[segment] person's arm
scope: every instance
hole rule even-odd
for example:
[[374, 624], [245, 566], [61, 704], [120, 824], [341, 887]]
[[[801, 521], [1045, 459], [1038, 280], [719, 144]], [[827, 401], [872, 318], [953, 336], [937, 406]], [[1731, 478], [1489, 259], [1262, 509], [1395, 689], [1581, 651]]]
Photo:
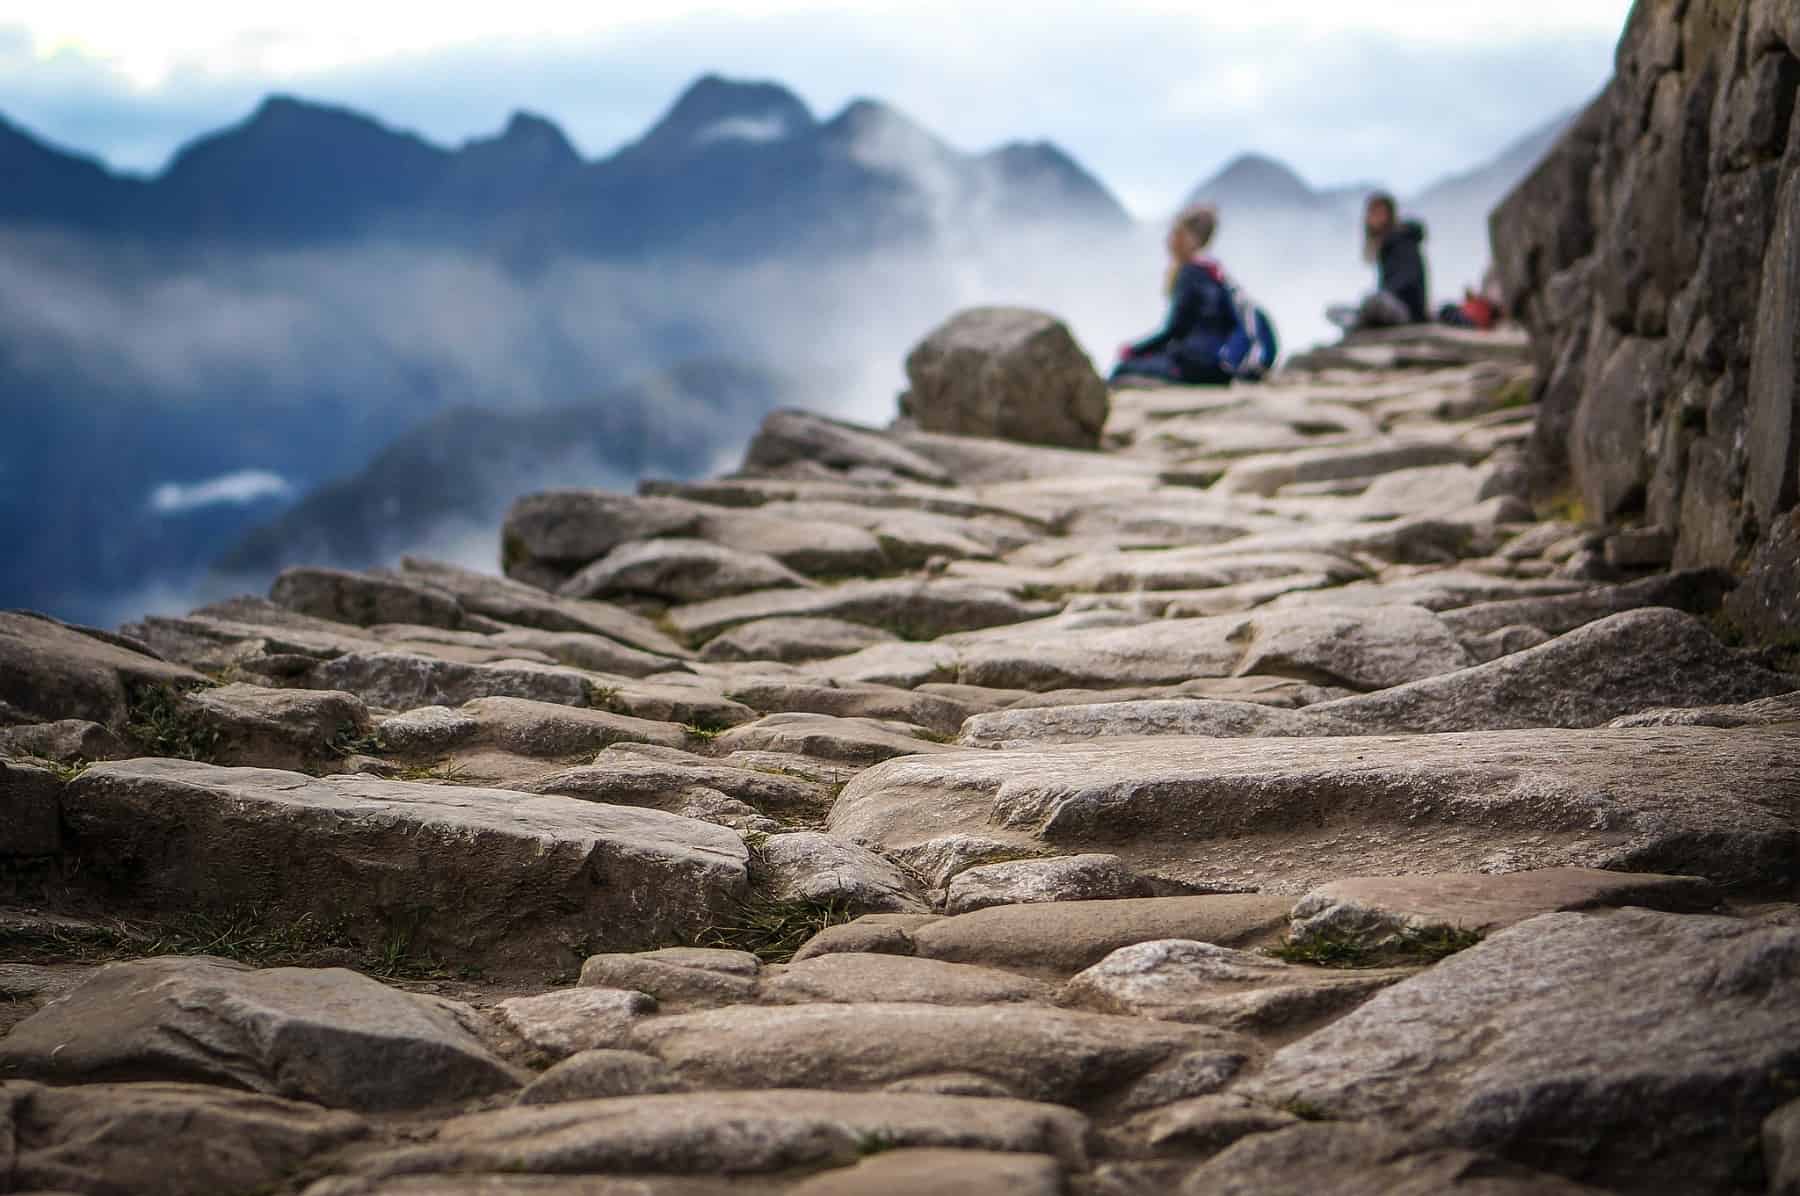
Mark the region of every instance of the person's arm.
[[1203, 318], [1206, 305], [1204, 288], [1199, 284], [1210, 281], [1200, 267], [1188, 263], [1178, 273], [1168, 315], [1163, 328], [1153, 335], [1130, 346], [1131, 356], [1137, 356], [1157, 352], [1186, 337]]

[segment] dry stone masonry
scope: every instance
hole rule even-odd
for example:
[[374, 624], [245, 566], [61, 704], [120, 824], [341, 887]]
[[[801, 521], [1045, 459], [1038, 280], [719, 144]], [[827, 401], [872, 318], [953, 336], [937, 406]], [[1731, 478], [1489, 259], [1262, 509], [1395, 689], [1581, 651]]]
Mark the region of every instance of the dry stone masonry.
[[1548, 489], [1569, 483], [1591, 519], [1632, 521], [1651, 534], [1620, 543], [1614, 552], [1671, 554], [1678, 564], [1744, 568], [1748, 575], [1726, 606], [1732, 619], [1753, 638], [1800, 640], [1800, 186], [1800, 121], [1793, 120], [1800, 79], [1800, 16], [1792, 0], [1642, 0], [1634, 9], [1618, 51], [1616, 76], [1553, 152], [1492, 217], [1496, 262], [1518, 313], [1532, 330], [1541, 410], [1534, 440], [1540, 485]]
[[[1792, 282], [1771, 274], [1797, 204], [1731, 223], [1727, 206], [1794, 189], [1792, 5], [1640, 4], [1611, 91], [1496, 222], [1533, 337], [1409, 329], [1315, 351], [1260, 387], [1104, 390], [1064, 327], [1037, 313], [987, 309], [955, 318], [914, 352], [905, 416], [885, 430], [780, 410], [727, 478], [524, 497], [506, 521], [502, 577], [414, 558], [370, 573], [294, 568], [269, 591], [107, 631], [0, 613], [0, 1191], [148, 1196], [621, 1196], [1723, 1194], [1800, 1193], [1800, 653], [1776, 634], [1786, 467], [1760, 454], [1786, 434], [1769, 360]], [[1583, 502], [1546, 500], [1532, 485], [1569, 465]], [[1671, 228], [1719, 214], [1675, 264]]]

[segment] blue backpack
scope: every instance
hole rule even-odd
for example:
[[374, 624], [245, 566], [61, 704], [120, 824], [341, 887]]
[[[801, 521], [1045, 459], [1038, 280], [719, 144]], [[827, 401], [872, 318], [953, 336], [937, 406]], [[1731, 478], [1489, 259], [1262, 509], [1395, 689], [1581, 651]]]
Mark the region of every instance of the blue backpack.
[[1219, 350], [1219, 364], [1232, 378], [1248, 381], [1261, 380], [1272, 368], [1278, 356], [1279, 347], [1273, 323], [1265, 310], [1259, 306], [1236, 284], [1227, 282], [1236, 327]]

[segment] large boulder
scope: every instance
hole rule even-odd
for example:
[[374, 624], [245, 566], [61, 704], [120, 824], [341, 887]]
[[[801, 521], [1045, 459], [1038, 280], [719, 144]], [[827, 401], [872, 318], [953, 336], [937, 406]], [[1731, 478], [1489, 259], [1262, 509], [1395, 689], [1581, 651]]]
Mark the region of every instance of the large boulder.
[[295, 567], [281, 573], [271, 587], [270, 600], [296, 613], [319, 619], [360, 626], [382, 623], [395, 623], [454, 629], [464, 626], [466, 614], [456, 596], [425, 581], [313, 567]]
[[747, 854], [739, 835], [716, 826], [651, 810], [507, 791], [396, 782], [346, 775], [317, 779], [294, 773], [145, 759], [93, 766], [63, 790], [64, 827], [92, 873], [117, 902], [171, 909], [256, 907], [275, 920], [313, 919], [342, 929], [374, 948], [393, 943], [424, 956], [542, 972], [577, 957], [581, 947], [643, 948], [709, 927], [747, 892]]
[[1797, 846], [1796, 794], [1800, 794], [1800, 723], [1728, 730], [1694, 727], [1564, 731], [1497, 731], [1431, 735], [1256, 739], [1150, 738], [901, 758], [884, 762], [851, 780], [833, 808], [828, 827], [929, 875], [1024, 853], [1107, 851], [1142, 873], [1195, 884], [1248, 885], [1301, 894], [1326, 881], [1376, 873], [1512, 871], [1562, 864], [1684, 874], [1766, 890], [1791, 890]]
[[1349, 1123], [1323, 1122], [1296, 1125], [1270, 1133], [1251, 1133], [1193, 1172], [1179, 1190], [1182, 1196], [1313, 1196], [1327, 1192], [1335, 1196], [1604, 1196], [1600, 1190], [1471, 1151], [1447, 1147], [1423, 1148], [1399, 1135], [1375, 1127]]
[[1427, 678], [1385, 690], [1316, 704], [1302, 712], [1331, 726], [1349, 726], [1372, 732], [1438, 732], [1531, 727], [1592, 727], [1652, 708], [1733, 704], [1780, 695], [1795, 688], [1795, 678], [1752, 664], [1725, 647], [1698, 619], [1667, 608], [1650, 608], [1609, 616], [1542, 644], [1474, 667]]
[[1736, 919], [1627, 910], [1611, 914], [1553, 913], [1519, 924], [1390, 989], [1335, 1023], [1279, 1051], [1247, 1090], [1268, 1102], [1303, 1101], [1321, 1116], [1376, 1122], [1427, 1143], [1490, 1150], [1525, 1164], [1633, 1194], [1742, 1191], [1740, 1170], [1762, 1120], [1791, 1096], [1790, 1077], [1800, 1062], [1800, 931]]
[[0, 1075], [68, 1083], [115, 1078], [205, 1081], [340, 1108], [375, 1111], [417, 1108], [515, 1089], [525, 1078], [486, 1048], [477, 1035], [478, 1016], [471, 1007], [434, 997], [404, 993], [344, 969], [277, 968], [260, 971], [229, 961], [201, 956], [146, 959], [102, 967], [89, 981], [21, 1023], [0, 1044]]
[[871, 470], [936, 484], [945, 484], [952, 480], [943, 468], [875, 430], [802, 410], [782, 408], [767, 415], [747, 450], [743, 464], [744, 474], [766, 473], [797, 465], [815, 464], [842, 471]]
[[126, 638], [58, 622], [43, 616], [21, 612], [0, 612], [0, 724], [79, 719], [122, 730], [128, 720], [132, 698], [144, 688], [201, 686], [206, 680], [190, 669], [163, 660]]
[[356, 1114], [326, 1111], [312, 1104], [201, 1084], [163, 1083], [86, 1084], [61, 1088], [26, 1082], [0, 1084], [0, 1152], [9, 1192], [77, 1192], [99, 1196], [211, 1196], [225, 1192], [274, 1191], [309, 1161], [367, 1136], [371, 1126]]
[[910, 391], [902, 398], [902, 410], [924, 431], [1006, 439], [1071, 448], [1096, 448], [1108, 411], [1107, 387], [1064, 324], [1047, 314], [1019, 308], [987, 307], [962, 311], [932, 332], [910, 352], [906, 362]]

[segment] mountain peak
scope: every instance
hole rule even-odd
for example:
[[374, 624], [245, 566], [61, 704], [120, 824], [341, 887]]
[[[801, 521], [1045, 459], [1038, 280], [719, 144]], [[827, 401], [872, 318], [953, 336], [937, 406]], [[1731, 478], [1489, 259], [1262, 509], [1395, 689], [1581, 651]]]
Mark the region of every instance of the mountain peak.
[[534, 113], [521, 110], [512, 113], [503, 131], [495, 138], [470, 143], [469, 149], [479, 146], [501, 149], [513, 155], [525, 155], [536, 159], [571, 163], [579, 161], [579, 155], [560, 127], [549, 119]]
[[1310, 207], [1318, 203], [1320, 197], [1292, 168], [1277, 159], [1257, 153], [1244, 153], [1235, 158], [1216, 174], [1198, 187], [1189, 197], [1189, 202], [1202, 201], [1289, 207]]
[[811, 128], [816, 122], [812, 112], [799, 97], [785, 87], [774, 82], [734, 80], [708, 73], [691, 84], [638, 144], [639, 148], [684, 148], [713, 141], [738, 140], [761, 142], [780, 140]]

